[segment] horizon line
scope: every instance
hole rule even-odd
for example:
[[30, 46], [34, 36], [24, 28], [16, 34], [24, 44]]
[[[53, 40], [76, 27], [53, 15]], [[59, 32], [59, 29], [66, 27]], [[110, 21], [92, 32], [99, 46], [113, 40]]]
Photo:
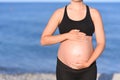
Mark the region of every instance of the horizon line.
[[[71, 2], [69, 1], [0, 1], [1, 2]], [[113, 1], [83, 1], [86, 2], [120, 2], [120, 1], [115, 1], [111, 0]]]
[[[2, 2], [7, 2], [5, 3], [9, 2], [7, 3], [11, 2], [9, 3], [16, 2], [23, 2], [21, 3], [25, 2], [29, 2], [27, 3], [31, 2], [29, 3], [34, 2], [32, 3], [37, 2], [42, 2], [51, 3], [55, 2], [60, 3], [64, 3], [65, 2], [65, 3], [70, 1], [1, 1], [0, 0], [0, 4]], [[97, 3], [118, 3], [116, 2], [120, 3], [120, 1], [83, 1], [86, 2], [95, 3], [93, 2]]]

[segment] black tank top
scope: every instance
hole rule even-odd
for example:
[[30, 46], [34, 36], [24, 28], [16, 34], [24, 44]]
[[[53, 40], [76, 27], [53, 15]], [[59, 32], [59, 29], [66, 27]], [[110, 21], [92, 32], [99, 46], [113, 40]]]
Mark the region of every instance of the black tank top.
[[81, 20], [77, 21], [70, 19], [68, 15], [67, 14], [67, 6], [65, 6], [65, 9], [63, 18], [60, 24], [59, 23], [59, 28], [58, 26], [60, 34], [66, 33], [73, 29], [77, 29], [81, 31], [79, 32], [82, 32], [86, 34], [88, 36], [92, 36], [94, 32], [95, 31], [93, 22], [90, 15], [89, 7], [86, 5], [86, 9], [87, 9], [85, 18]]

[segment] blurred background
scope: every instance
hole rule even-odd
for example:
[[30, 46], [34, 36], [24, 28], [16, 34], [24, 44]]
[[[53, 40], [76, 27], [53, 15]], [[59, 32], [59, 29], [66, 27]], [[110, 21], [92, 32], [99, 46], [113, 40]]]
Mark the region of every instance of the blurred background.
[[[54, 45], [48, 46], [41, 46], [39, 42], [40, 40], [41, 35], [50, 17], [55, 10], [59, 8], [63, 7], [68, 4], [69, 4], [69, 0], [59, 0], [61, 1], [55, 0], [27, 0], [0, 0], [0, 73], [8, 73], [12, 74], [17, 73], [55, 73], [56, 63], [57, 52], [59, 45], [59, 43]], [[120, 46], [119, 48], [120, 42], [120, 38], [119, 33], [120, 35], [120, 15], [119, 17], [120, 12], [119, 7], [120, 9], [120, 1], [110, 0], [102, 0], [98, 1], [92, 0], [85, 0], [85, 4], [86, 4], [99, 10], [102, 16], [105, 31], [106, 35], [106, 47], [103, 53], [99, 58], [97, 61], [98, 68], [98, 72], [101, 73], [109, 73], [107, 74], [115, 73], [119, 73], [120, 71]], [[94, 35], [93, 37], [93, 41], [94, 45], [96, 44]], [[59, 34], [58, 28], [55, 33], [55, 34]]]

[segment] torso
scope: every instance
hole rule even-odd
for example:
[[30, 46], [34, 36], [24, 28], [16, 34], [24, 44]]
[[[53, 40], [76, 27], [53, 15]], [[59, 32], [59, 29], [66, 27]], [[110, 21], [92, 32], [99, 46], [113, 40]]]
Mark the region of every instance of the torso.
[[71, 19], [70, 18], [68, 15], [67, 11], [67, 7], [66, 5], [64, 15], [62, 20], [59, 26], [60, 35], [61, 34], [66, 33], [73, 29], [78, 29], [82, 32], [83, 32], [87, 35], [87, 39], [83, 41], [76, 41], [66, 40], [60, 43], [60, 46], [58, 52], [58, 58], [65, 64], [71, 67], [72, 68], [76, 69], [80, 69], [80, 65], [85, 62], [89, 59], [93, 52], [92, 37], [93, 32], [94, 34], [94, 25], [90, 16], [90, 14], [88, 6], [86, 6], [86, 14], [84, 19], [77, 21], [75, 21]]

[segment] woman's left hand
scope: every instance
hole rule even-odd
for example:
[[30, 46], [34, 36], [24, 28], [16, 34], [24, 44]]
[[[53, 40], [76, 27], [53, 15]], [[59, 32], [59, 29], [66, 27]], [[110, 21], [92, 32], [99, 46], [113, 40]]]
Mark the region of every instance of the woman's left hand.
[[91, 65], [87, 62], [85, 63], [83, 63], [81, 67], [82, 68], [86, 68], [90, 66]]

